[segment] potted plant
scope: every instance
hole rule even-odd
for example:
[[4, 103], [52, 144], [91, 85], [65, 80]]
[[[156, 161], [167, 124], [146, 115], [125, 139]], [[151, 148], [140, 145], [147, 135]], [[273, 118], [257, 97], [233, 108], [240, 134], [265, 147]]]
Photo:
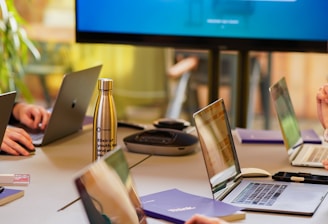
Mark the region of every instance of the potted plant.
[[24, 22], [22, 18], [19, 15], [15, 8], [14, 2], [11, 0], [0, 0], [0, 70], [0, 93], [17, 90], [17, 93], [27, 101], [31, 101], [33, 98], [28, 88], [25, 84], [24, 79], [25, 72], [24, 71], [24, 65], [27, 61], [29, 56], [32, 55], [36, 60], [40, 60], [40, 53], [29, 38], [28, 38], [26, 33], [22, 26]]

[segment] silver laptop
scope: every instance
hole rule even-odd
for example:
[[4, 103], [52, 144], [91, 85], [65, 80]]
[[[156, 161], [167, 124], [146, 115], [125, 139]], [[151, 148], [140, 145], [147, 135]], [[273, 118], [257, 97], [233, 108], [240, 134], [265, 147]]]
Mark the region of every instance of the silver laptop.
[[104, 224], [115, 223], [139, 223], [146, 224], [147, 222], [145, 213], [144, 213], [140, 199], [135, 190], [134, 183], [124, 154], [121, 148], [118, 145], [115, 149], [107, 153], [100, 159], [79, 172], [74, 181], [76, 188], [79, 194], [90, 223]]
[[34, 146], [41, 146], [67, 136], [81, 130], [87, 109], [94, 90], [102, 67], [102, 65], [98, 65], [87, 69], [66, 74], [63, 78], [61, 86], [55, 102], [51, 110], [51, 116], [48, 124], [44, 132], [33, 130], [23, 127], [31, 135]]
[[269, 89], [279, 123], [280, 128], [283, 136], [284, 144], [286, 148], [288, 154], [289, 160], [293, 166], [323, 167], [322, 161], [326, 158], [328, 158], [328, 146], [324, 146], [320, 144], [316, 144], [304, 143], [304, 140], [302, 139], [301, 132], [294, 110], [285, 78], [286, 77], [282, 77], [279, 81], [272, 85]]
[[13, 92], [11, 92], [0, 94], [0, 136], [0, 146], [3, 139], [10, 117], [12, 111], [13, 105], [15, 101], [16, 93], [14, 90]]
[[316, 210], [324, 199], [328, 190], [327, 185], [306, 184], [268, 180], [258, 180], [244, 179], [241, 174], [241, 170], [236, 151], [223, 99], [220, 99], [193, 114], [207, 171], [212, 192], [214, 198], [231, 204], [245, 208], [245, 210], [291, 214], [313, 215]]

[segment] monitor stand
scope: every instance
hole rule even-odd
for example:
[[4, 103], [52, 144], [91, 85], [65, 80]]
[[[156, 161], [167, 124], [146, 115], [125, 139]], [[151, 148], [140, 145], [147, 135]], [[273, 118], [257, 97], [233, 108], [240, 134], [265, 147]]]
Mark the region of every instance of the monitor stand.
[[[236, 89], [237, 91], [236, 96], [236, 100], [234, 100], [235, 107], [235, 111], [239, 112], [234, 114], [234, 122], [232, 122], [232, 127], [236, 127], [247, 128], [247, 111], [249, 99], [249, 82], [250, 76], [249, 74], [250, 68], [249, 51], [244, 50], [242, 51], [238, 51], [238, 65], [237, 80], [233, 80], [236, 84]], [[219, 89], [220, 63], [218, 63], [220, 58], [220, 50], [217, 48], [209, 49], [208, 74], [208, 89], [209, 87], [208, 103], [211, 103], [218, 99], [217, 93], [218, 89]]]

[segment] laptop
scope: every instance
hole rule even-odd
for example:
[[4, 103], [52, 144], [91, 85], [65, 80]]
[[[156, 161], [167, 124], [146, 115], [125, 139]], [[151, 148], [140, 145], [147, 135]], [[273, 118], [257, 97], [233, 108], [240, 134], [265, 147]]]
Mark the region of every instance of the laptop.
[[13, 107], [15, 100], [16, 95], [16, 91], [13, 91], [11, 92], [0, 94], [0, 136], [0, 144], [2, 141], [7, 127]]
[[46, 129], [42, 132], [30, 129], [19, 124], [22, 127], [31, 135], [34, 145], [37, 146], [45, 145], [59, 139], [67, 136], [81, 130], [87, 109], [94, 90], [102, 67], [102, 65], [98, 65], [87, 69], [66, 74], [63, 78], [56, 101], [51, 109], [51, 115]]
[[234, 143], [226, 110], [223, 99], [221, 98], [193, 114], [204, 160], [210, 184], [214, 198], [221, 201], [245, 208], [245, 210], [277, 213], [307, 215], [312, 216], [326, 196], [328, 189], [326, 185], [296, 183], [275, 181], [270, 179], [256, 180], [247, 178], [243, 178]]
[[316, 144], [304, 143], [304, 139], [302, 139], [301, 131], [294, 110], [285, 78], [286, 77], [282, 77], [279, 81], [272, 85], [269, 89], [270, 93], [279, 123], [283, 138], [284, 142], [288, 155], [290, 163], [295, 166], [322, 167], [323, 167], [322, 161], [326, 158], [328, 158], [328, 147], [321, 144]]
[[119, 145], [115, 149], [107, 153], [99, 160], [98, 160], [79, 172], [74, 181], [76, 188], [80, 196], [81, 200], [90, 223], [104, 224], [117, 223], [139, 223], [146, 224], [147, 222], [145, 213], [144, 213], [140, 199], [135, 190], [134, 184], [129, 169], [125, 156]]

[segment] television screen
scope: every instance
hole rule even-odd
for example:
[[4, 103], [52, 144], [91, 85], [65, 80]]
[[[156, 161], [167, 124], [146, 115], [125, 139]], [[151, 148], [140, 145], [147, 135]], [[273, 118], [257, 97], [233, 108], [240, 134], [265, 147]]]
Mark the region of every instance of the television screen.
[[328, 28], [328, 21], [327, 14], [328, 0], [144, 0], [140, 1], [122, 0], [95, 0], [91, 1], [81, 0], [76, 0], [76, 42], [112, 43], [196, 48], [212, 48], [238, 50], [294, 51], [304, 51], [327, 52]]

